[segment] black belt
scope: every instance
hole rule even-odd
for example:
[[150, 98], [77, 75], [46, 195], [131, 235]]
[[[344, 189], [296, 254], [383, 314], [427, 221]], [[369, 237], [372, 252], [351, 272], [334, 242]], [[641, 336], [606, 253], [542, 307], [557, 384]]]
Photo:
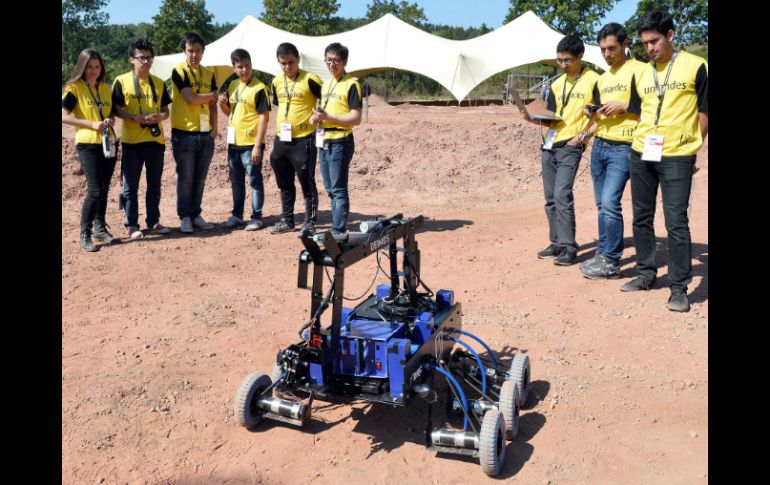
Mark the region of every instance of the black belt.
[[610, 145], [616, 146], [620, 145], [624, 145], [631, 146], [631, 142], [617, 141], [605, 139], [597, 136], [596, 138], [601, 141]]
[[331, 139], [326, 139], [324, 140], [324, 144], [331, 144], [344, 142], [353, 140], [353, 134], [352, 132], [345, 136], [346, 137]]
[[280, 142], [284, 144], [289, 144], [306, 140], [314, 136], [314, 132], [309, 134], [301, 137], [296, 137], [292, 138], [292, 141], [288, 142], [289, 141], [285, 142], [280, 140], [280, 136], [276, 135], [275, 138], [275, 142]]
[[199, 131], [188, 131], [180, 129], [174, 128], [172, 128], [172, 134], [185, 135], [209, 135], [209, 131], [205, 132]]

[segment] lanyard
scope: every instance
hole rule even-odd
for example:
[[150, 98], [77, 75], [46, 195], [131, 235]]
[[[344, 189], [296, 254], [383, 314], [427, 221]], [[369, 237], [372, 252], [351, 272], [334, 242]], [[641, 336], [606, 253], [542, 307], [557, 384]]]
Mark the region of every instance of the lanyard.
[[285, 114], [285, 119], [288, 119], [289, 110], [289, 106], [299, 77], [301, 73], [298, 72], [293, 84], [291, 93], [288, 92], [288, 85], [287, 78], [288, 77], [284, 76], [284, 81], [285, 93], [287, 97], [286, 109]]
[[96, 96], [92, 91], [88, 82], [84, 81], [88, 89], [89, 93], [96, 104], [98, 109], [98, 113], [100, 118], [100, 120], [104, 121], [104, 116], [102, 110], [103, 105], [101, 99], [99, 91], [99, 82], [97, 81], [95, 86], [96, 90]]
[[664, 84], [660, 87], [658, 80], [656, 65], [655, 61], [652, 61], [654, 82], [656, 91], [659, 101], [656, 112], [655, 125], [656, 127], [658, 124], [661, 112], [663, 100], [666, 92], [670, 76], [674, 62], [678, 54], [678, 51], [675, 51], [669, 64]]
[[195, 84], [196, 88], [197, 89], [196, 94], [200, 94], [201, 83], [198, 81], [197, 77], [194, 72], [193, 68], [191, 67], [189, 63], [187, 63], [191, 77], [192, 77]]
[[[135, 71], [133, 73], [133, 77], [135, 89], [135, 94], [137, 98], [139, 109], [139, 114], [142, 115], [141, 102], [141, 92], [138, 77]], [[152, 79], [148, 77], [148, 82], [150, 86], [153, 101], [157, 106], [157, 94]]]
[[253, 78], [253, 73], [252, 75], [249, 79], [243, 86], [240, 90], [236, 90], [236, 94], [235, 103], [232, 108], [230, 114], [231, 121], [233, 117], [238, 103], [243, 93], [248, 86], [251, 82]]
[[[92, 98], [97, 105], [98, 109], [98, 113], [101, 121], [105, 120], [102, 110], [103, 103], [102, 103], [99, 91], [99, 83], [97, 80], [95, 88], [96, 92], [96, 97], [91, 90], [90, 85], [84, 81]], [[110, 131], [115, 135], [114, 129], [109, 128]]]
[[584, 66], [581, 66], [581, 70], [576, 77], [570, 90], [569, 93], [566, 93], [566, 87], [567, 81], [566, 76], [563, 88], [562, 99], [562, 106], [560, 110], [560, 117], [563, 116], [563, 112], [566, 106], [571, 98], [571, 95], [579, 80], [584, 70]]
[[[334, 88], [339, 84], [339, 81], [333, 78], [334, 84], [330, 84], [330, 86], [324, 101], [322, 108], [323, 109], [325, 110], [328, 104], [330, 97], [333, 92]], [[340, 79], [341, 80], [345, 77], [346, 73], [343, 73]]]

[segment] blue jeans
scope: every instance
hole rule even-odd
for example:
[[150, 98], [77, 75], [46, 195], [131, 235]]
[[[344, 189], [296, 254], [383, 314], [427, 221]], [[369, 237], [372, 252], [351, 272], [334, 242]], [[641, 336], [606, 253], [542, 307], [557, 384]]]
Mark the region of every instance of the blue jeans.
[[177, 183], [177, 211], [180, 219], [187, 217], [194, 218], [199, 217], [202, 211], [201, 206], [205, 183], [214, 150], [214, 139], [207, 133], [184, 133], [177, 131], [173, 131], [171, 136], [173, 153], [175, 159], [178, 178]]
[[[229, 177], [231, 182], [233, 201], [233, 206], [232, 215], [241, 219], [243, 218], [245, 195], [245, 189], [244, 176], [248, 176], [251, 189], [251, 200], [252, 208], [251, 219], [261, 219], [264, 200], [264, 193], [262, 169], [262, 162], [255, 166], [252, 161], [252, 154], [253, 146], [242, 147], [229, 145], [228, 150]], [[264, 144], [262, 149], [264, 154]]]
[[345, 141], [327, 144], [327, 149], [319, 150], [320, 156], [320, 170], [324, 186], [330, 198], [332, 217], [332, 233], [345, 233], [347, 229], [347, 219], [349, 211], [348, 176], [350, 163], [354, 153], [355, 147], [353, 136], [351, 134]]
[[624, 144], [611, 144], [597, 137], [594, 141], [592, 150], [590, 167], [593, 181], [595, 200], [598, 211], [598, 227], [599, 237], [597, 249], [597, 253], [603, 254], [614, 263], [618, 265], [624, 249], [624, 228], [621, 201], [622, 196], [629, 178], [629, 163], [630, 145]]
[[121, 166], [123, 189], [121, 196], [121, 201], [126, 214], [126, 227], [133, 226], [138, 226], [138, 191], [143, 164], [146, 168], [145, 174], [147, 186], [145, 196], [147, 213], [145, 221], [148, 227], [152, 227], [159, 222], [160, 216], [159, 204], [161, 197], [161, 180], [164, 163], [164, 154], [165, 146], [155, 142], [145, 142], [134, 144], [123, 144], [123, 152]]

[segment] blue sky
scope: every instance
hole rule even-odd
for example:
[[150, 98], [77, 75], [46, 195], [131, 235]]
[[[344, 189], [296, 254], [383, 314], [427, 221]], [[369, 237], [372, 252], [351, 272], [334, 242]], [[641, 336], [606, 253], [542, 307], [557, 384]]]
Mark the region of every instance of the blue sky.
[[[510, 6], [509, 0], [415, 0], [423, 10], [430, 23], [467, 27], [478, 27], [483, 23], [492, 28], [500, 28]], [[152, 24], [152, 17], [158, 13], [162, 0], [111, 0], [104, 10], [110, 15], [110, 23], [119, 24], [147, 22]], [[257, 17], [263, 12], [263, 4], [261, 0], [206, 0], [206, 9], [214, 15], [214, 23], [239, 23], [247, 13]], [[612, 22], [624, 23], [635, 12], [637, 0], [621, 0], [605, 18], [603, 23]], [[369, 0], [337, 0], [341, 6], [338, 12], [338, 16], [353, 18], [364, 17]]]

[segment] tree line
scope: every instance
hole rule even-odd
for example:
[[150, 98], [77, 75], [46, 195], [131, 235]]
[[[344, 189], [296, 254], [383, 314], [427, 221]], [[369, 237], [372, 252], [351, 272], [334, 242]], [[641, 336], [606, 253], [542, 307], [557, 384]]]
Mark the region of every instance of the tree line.
[[[213, 15], [205, 9], [205, 0], [163, 0], [158, 12], [150, 22], [135, 24], [109, 24], [109, 14], [103, 11], [110, 0], [62, 0], [62, 84], [69, 77], [79, 52], [88, 46], [102, 53], [108, 73], [112, 76], [131, 70], [127, 50], [129, 43], [138, 36], [153, 42], [156, 56], [178, 52], [178, 42], [186, 31], [198, 31], [209, 44], [232, 30], [237, 24], [213, 22]], [[336, 0], [263, 0], [264, 11], [259, 20], [277, 28], [299, 34], [317, 36], [343, 32], [360, 27], [390, 13], [404, 21], [429, 33], [452, 40], [467, 40], [494, 30], [484, 24], [478, 27], [461, 27], [430, 23], [423, 10], [416, 2], [389, 0], [371, 0], [367, 5], [366, 16], [359, 18], [344, 18], [336, 15], [340, 5]], [[602, 19], [620, 0], [510, 0], [510, 7], [503, 23], [507, 23], [530, 9], [553, 28], [563, 33], [580, 35], [586, 42], [594, 44]], [[708, 0], [639, 0], [636, 11], [625, 23], [630, 39], [633, 56], [643, 61], [649, 60], [634, 31], [639, 20], [647, 12], [658, 9], [668, 10], [675, 20], [679, 45], [707, 58], [708, 39]], [[390, 69], [366, 77], [376, 93], [393, 96], [451, 96], [439, 83], [415, 73]], [[498, 92], [508, 72], [501, 72], [489, 78], [471, 93]]]

